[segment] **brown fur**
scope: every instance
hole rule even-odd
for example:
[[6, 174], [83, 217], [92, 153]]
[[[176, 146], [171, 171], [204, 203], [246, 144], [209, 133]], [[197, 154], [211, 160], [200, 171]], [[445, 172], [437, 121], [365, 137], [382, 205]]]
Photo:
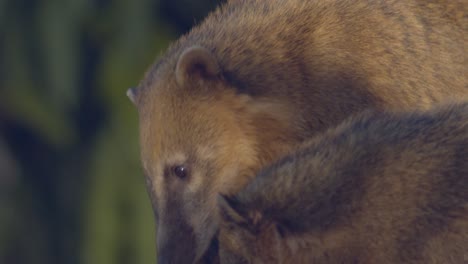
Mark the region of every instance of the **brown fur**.
[[370, 113], [354, 118], [335, 129], [330, 130], [306, 143], [297, 151], [265, 169], [236, 196], [220, 198], [222, 220], [220, 235], [221, 263], [421, 263], [466, 263], [468, 257], [468, 103], [443, 106], [430, 111], [401, 114], [381, 113]]
[[[215, 196], [220, 192], [234, 193], [246, 184], [258, 170], [284, 154], [292, 147], [315, 134], [337, 124], [350, 115], [368, 108], [381, 109], [398, 109], [427, 108], [449, 96], [462, 97], [468, 94], [466, 68], [467, 0], [399, 0], [374, 1], [366, 0], [236, 0], [224, 5], [208, 16], [206, 20], [171, 46], [166, 53], [148, 72], [138, 88], [129, 92], [139, 111], [141, 136], [142, 159], [157, 220], [159, 263], [199, 260], [206, 251], [216, 252], [216, 241], [212, 241], [217, 229]], [[180, 164], [188, 168], [189, 175], [183, 180], [173, 176], [172, 168]]]

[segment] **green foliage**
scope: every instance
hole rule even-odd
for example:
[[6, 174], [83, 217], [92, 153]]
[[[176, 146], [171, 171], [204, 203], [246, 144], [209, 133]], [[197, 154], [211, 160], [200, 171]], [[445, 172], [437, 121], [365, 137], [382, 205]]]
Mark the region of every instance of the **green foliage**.
[[139, 161], [137, 112], [124, 94], [127, 88], [137, 85], [147, 68], [170, 41], [204, 16], [218, 2], [213, 0], [176, 2], [167, 0], [154, 1], [148, 0], [128, 1], [124, 0], [102, 1], [68, 0], [0, 0], [0, 263], [16, 264], [31, 263], [84, 263], [88, 264], [141, 263], [155, 263], [155, 227], [149, 199], [146, 192]]

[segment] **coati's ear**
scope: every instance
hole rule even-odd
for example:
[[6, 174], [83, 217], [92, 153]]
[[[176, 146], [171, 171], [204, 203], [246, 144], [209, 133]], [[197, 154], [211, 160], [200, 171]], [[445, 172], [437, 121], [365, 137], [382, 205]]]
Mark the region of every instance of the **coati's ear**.
[[206, 49], [202, 47], [198, 46], [193, 46], [183, 51], [178, 60], [175, 72], [176, 80], [179, 86], [183, 86], [187, 83], [190, 78], [195, 77], [206, 79], [211, 79], [217, 77], [221, 71], [218, 61], [212, 53]]
[[126, 93], [127, 96], [134, 105], [137, 105], [137, 89], [135, 88], [129, 88]]
[[218, 198], [218, 205], [221, 217], [222, 222], [229, 224], [234, 224], [241, 227], [246, 229], [254, 234], [256, 232], [262, 220], [262, 215], [260, 212], [253, 210], [249, 210], [242, 205], [239, 201], [232, 197], [220, 194]]

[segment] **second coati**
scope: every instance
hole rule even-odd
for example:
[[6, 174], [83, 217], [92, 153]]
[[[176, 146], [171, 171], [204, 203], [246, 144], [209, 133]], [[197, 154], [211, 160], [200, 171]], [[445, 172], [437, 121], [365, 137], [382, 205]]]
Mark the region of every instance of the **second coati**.
[[368, 113], [354, 117], [335, 128], [331, 129], [307, 142], [296, 151], [263, 170], [242, 190], [236, 195], [219, 197], [219, 202], [222, 222], [219, 236], [221, 263], [268, 263], [327, 264], [350, 263], [436, 263], [459, 264], [468, 262], [468, 103], [442, 105], [426, 112], [394, 113]]

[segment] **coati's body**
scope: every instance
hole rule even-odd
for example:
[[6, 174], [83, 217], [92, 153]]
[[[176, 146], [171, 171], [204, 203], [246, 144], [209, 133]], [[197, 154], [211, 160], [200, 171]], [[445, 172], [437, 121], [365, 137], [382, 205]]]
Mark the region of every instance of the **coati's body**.
[[222, 220], [219, 238], [222, 263], [308, 264], [319, 263], [337, 264], [342, 263], [434, 263], [459, 264], [468, 262], [468, 103], [443, 106], [427, 112], [393, 114], [389, 113], [368, 113], [351, 119], [304, 144], [297, 151], [265, 169], [241, 191], [232, 197], [220, 197]]
[[[140, 112], [142, 159], [157, 220], [159, 263], [188, 263], [205, 255], [211, 257], [216, 250], [216, 241], [212, 240], [217, 229], [216, 210], [216, 196], [218, 192], [233, 193], [246, 184], [259, 169], [286, 153], [288, 149], [314, 134], [340, 122], [350, 115], [368, 108], [381, 109], [400, 109], [425, 108], [448, 97], [462, 97], [468, 94], [466, 68], [467, 0], [428, 1], [424, 0], [379, 1], [363, 0], [232, 0], [207, 17], [205, 21], [177, 41], [155, 65], [150, 68], [139, 88], [128, 92]], [[173, 177], [174, 170], [188, 172], [188, 177]]]

